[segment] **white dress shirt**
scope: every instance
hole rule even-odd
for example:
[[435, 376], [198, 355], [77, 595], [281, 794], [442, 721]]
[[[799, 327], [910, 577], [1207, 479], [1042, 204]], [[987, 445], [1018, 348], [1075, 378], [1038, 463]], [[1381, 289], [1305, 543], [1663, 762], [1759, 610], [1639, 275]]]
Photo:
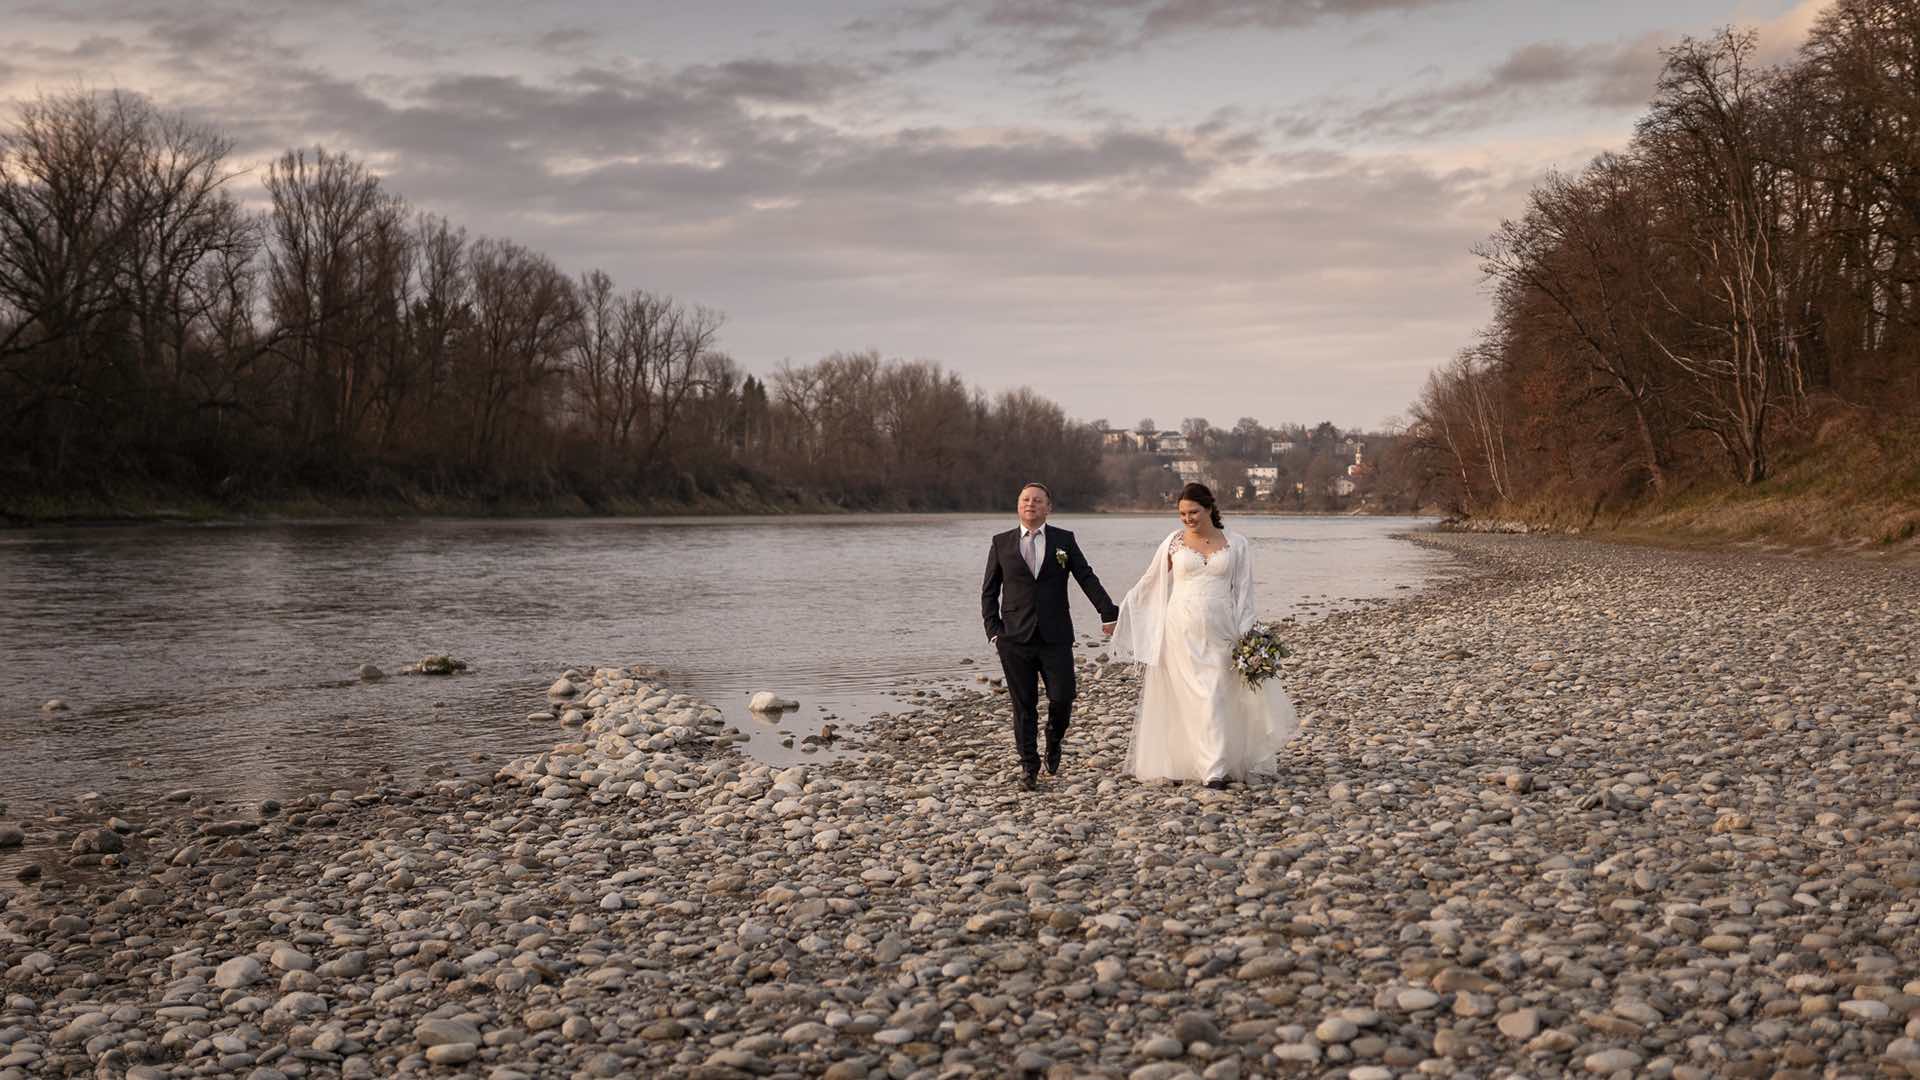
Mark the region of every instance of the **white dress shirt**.
[[1032, 574], [1037, 580], [1045, 553], [1046, 542], [1045, 537], [1046, 527], [1045, 524], [1033, 530], [1021, 525], [1020, 551]]

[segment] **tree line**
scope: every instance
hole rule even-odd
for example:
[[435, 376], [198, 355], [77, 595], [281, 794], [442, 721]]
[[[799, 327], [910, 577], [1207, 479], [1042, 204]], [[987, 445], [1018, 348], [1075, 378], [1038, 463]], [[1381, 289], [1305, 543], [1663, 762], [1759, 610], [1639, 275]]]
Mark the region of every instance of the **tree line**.
[[1575, 504], [1593, 514], [1703, 484], [1757, 485], [1776, 473], [1782, 461], [1840, 430], [1866, 439], [1912, 429], [1920, 394], [1920, 7], [1904, 0], [1841, 0], [1821, 16], [1795, 61], [1772, 69], [1756, 66], [1754, 34], [1733, 30], [1671, 47], [1656, 93], [1626, 149], [1601, 155], [1576, 175], [1551, 174], [1532, 191], [1524, 215], [1506, 222], [1476, 250], [1493, 292], [1493, 317], [1477, 341], [1432, 375], [1411, 412], [1411, 427], [1434, 499], [1473, 514], [1543, 503]]
[[916, 509], [1002, 507], [1040, 459], [1063, 505], [1089, 505], [1100, 491], [1098, 434], [1026, 389], [990, 397], [936, 364], [847, 352], [759, 377], [744, 374], [722, 347], [719, 312], [644, 289], [623, 289], [598, 269], [572, 277], [543, 254], [415, 209], [359, 161], [324, 149], [290, 150], [262, 169], [259, 206], [239, 199], [231, 141], [127, 93], [46, 95], [21, 107], [0, 143], [0, 478], [11, 495], [158, 490], [239, 502], [302, 495], [581, 503], [592, 509], [661, 502], [748, 506], [840, 505]]

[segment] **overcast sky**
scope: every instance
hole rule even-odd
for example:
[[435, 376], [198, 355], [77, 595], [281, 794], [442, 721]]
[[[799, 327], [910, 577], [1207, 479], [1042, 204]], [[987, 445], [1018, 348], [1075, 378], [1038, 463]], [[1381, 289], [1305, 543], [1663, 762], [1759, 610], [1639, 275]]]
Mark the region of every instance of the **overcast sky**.
[[[1470, 246], [1517, 209], [1535, 178], [1624, 144], [1659, 72], [1661, 45], [1730, 24], [1758, 27], [1769, 56], [1788, 57], [1825, 0], [933, 0], [927, 3], [361, 0], [78, 0], [62, 4], [0, 0], [0, 99], [82, 88], [135, 90], [226, 132], [249, 164], [296, 145], [320, 144], [362, 157], [417, 206], [545, 252], [570, 273], [602, 267], [620, 282], [722, 310], [724, 346], [749, 373], [849, 349], [937, 361], [992, 392], [1028, 384], [1082, 419], [1175, 424], [1184, 416], [1372, 426], [1405, 408], [1431, 368], [1471, 341], [1487, 312]], [[236, 190], [258, 197], [252, 174]]]

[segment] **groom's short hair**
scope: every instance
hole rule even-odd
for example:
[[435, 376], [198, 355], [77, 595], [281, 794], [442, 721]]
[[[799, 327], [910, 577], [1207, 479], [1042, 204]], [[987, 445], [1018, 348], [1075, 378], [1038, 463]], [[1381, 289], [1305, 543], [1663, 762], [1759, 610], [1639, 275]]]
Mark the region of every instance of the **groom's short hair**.
[[1051, 493], [1047, 486], [1039, 482], [1028, 482], [1021, 487], [1020, 491], [1023, 492], [1028, 489], [1038, 489], [1048, 498], [1049, 504], [1051, 501]]

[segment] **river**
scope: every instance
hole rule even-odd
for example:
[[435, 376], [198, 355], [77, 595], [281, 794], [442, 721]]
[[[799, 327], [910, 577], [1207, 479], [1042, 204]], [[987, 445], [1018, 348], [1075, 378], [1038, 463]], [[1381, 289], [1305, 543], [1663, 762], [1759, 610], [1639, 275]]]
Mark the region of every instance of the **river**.
[[[754, 737], [747, 752], [775, 763], [802, 757], [782, 740], [898, 707], [904, 689], [999, 672], [981, 629], [978, 600], [988, 536], [1015, 523], [1010, 514], [555, 520], [455, 520], [37, 529], [0, 534], [0, 815], [20, 821], [71, 806], [86, 791], [135, 813], [176, 788], [237, 802], [357, 783], [382, 766], [405, 778], [446, 770], [480, 772], [561, 738], [557, 725], [527, 720], [555, 676], [570, 666], [650, 664], [670, 670], [670, 684], [708, 699]], [[1247, 517], [1229, 521], [1253, 540], [1261, 614], [1310, 621], [1331, 610], [1401, 597], [1448, 569], [1445, 557], [1390, 536], [1421, 525], [1415, 518]], [[1117, 602], [1175, 520], [1169, 515], [1062, 515]], [[395, 673], [428, 653], [450, 653], [471, 665], [465, 675], [360, 681], [354, 672], [365, 662]], [[768, 721], [744, 709], [758, 689], [798, 699], [803, 708]], [[1089, 642], [1099, 620], [1075, 589], [1075, 623]], [[54, 697], [67, 701], [67, 711], [42, 711]]]

